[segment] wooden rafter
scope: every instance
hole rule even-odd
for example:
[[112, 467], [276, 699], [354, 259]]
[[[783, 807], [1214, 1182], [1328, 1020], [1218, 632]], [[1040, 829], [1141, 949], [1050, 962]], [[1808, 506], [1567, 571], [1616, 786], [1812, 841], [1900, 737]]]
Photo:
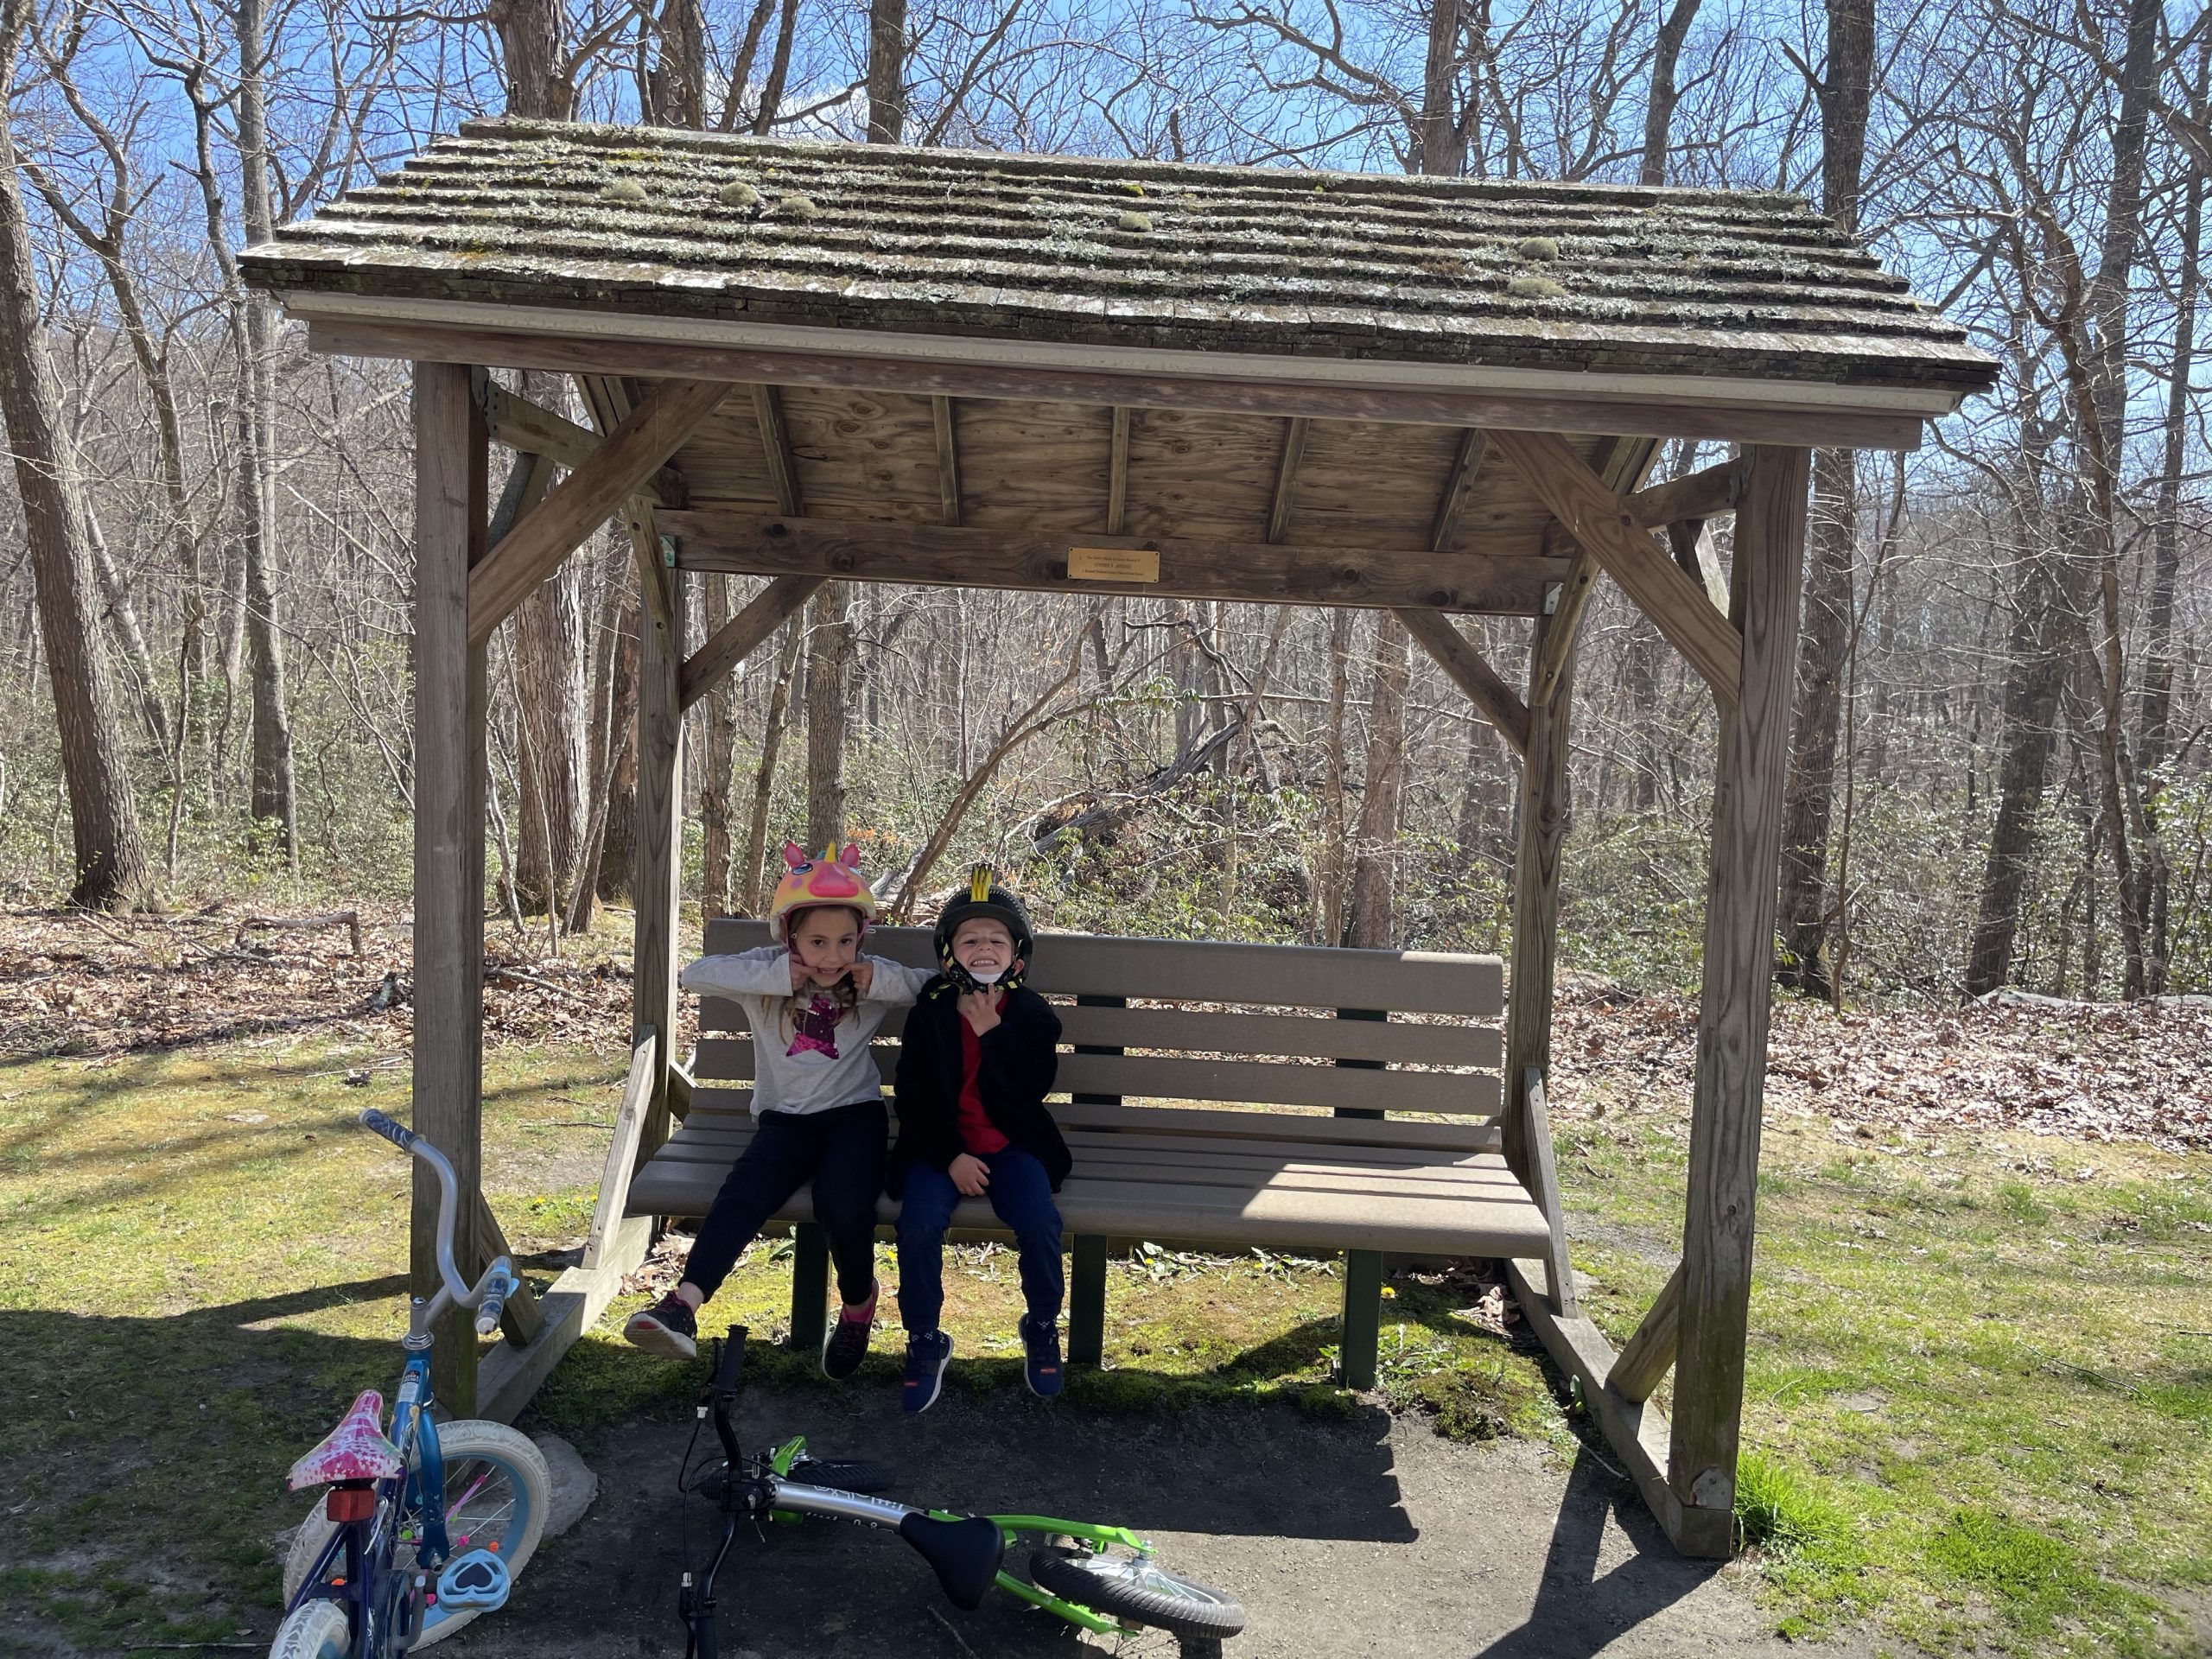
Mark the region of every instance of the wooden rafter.
[[1269, 544], [1280, 544], [1286, 532], [1294, 503], [1296, 475], [1305, 447], [1308, 423], [1304, 417], [1295, 417], [1286, 423], [1264, 539]]
[[1529, 731], [1529, 709], [1448, 619], [1436, 611], [1401, 607], [1395, 613], [1516, 753], [1526, 755]]
[[1104, 531], [1109, 536], [1123, 534], [1126, 515], [1126, 503], [1132, 411], [1126, 406], [1116, 406], [1112, 412], [1112, 431], [1109, 457], [1108, 504]]
[[[749, 516], [718, 512], [662, 512], [658, 520], [680, 537], [678, 565], [683, 569], [757, 575], [814, 575], [830, 578], [1014, 589], [1127, 594], [1137, 596], [1248, 599], [1262, 594], [1283, 603], [1530, 615], [1560, 569], [1557, 561], [1518, 557], [1440, 562], [1426, 550], [1378, 550], [1367, 548], [1288, 546], [1198, 539], [1085, 537], [903, 523]], [[1157, 554], [1158, 580], [1069, 581], [1068, 556], [1075, 545]]]
[[779, 511], [794, 516], [804, 511], [794, 460], [777, 389], [769, 384], [757, 384], [752, 388], [756, 418], [772, 482], [776, 492]]
[[1726, 613], [1728, 607], [1727, 581], [1720, 568], [1719, 554], [1709, 523], [1700, 520], [1678, 520], [1668, 524], [1665, 530], [1678, 564], [1701, 587], [1717, 610]]
[[1431, 532], [1431, 550], [1441, 552], [1447, 549], [1456, 533], [1458, 519], [1467, 494], [1469, 484], [1478, 471], [1488, 450], [1488, 434], [1481, 428], [1469, 428], [1462, 433], [1458, 451], [1440, 496]]
[[1634, 520], [1619, 495], [1594, 474], [1562, 439], [1551, 433], [1500, 429], [1492, 439], [1574, 539], [1615, 580], [1707, 683], [1723, 708], [1733, 707], [1737, 696], [1742, 642], [1733, 625], [1713, 609], [1703, 592]]
[[[664, 560], [654, 513], [657, 499], [641, 492], [626, 500], [622, 516], [626, 538], [630, 545], [645, 620], [662, 639], [673, 639], [676, 624], [673, 579]], [[620, 377], [579, 377], [582, 391], [594, 420], [609, 433], [633, 410], [636, 401], [631, 383]], [[677, 482], [667, 468], [663, 474]], [[679, 505], [684, 497], [675, 494]]]
[[952, 398], [940, 395], [931, 398], [944, 524], [958, 527], [962, 521], [962, 496], [957, 437]]
[[657, 385], [610, 435], [586, 464], [575, 469], [469, 574], [468, 636], [473, 644], [483, 642], [514, 607], [672, 455], [722, 400], [728, 390], [719, 383], [676, 381]]
[[583, 465], [601, 444], [601, 435], [489, 379], [487, 376], [475, 386], [491, 441], [507, 448], [548, 457], [569, 468]]
[[687, 710], [709, 692], [721, 677], [744, 661], [823, 585], [826, 578], [807, 575], [779, 576], [683, 661], [680, 676], [679, 710]]

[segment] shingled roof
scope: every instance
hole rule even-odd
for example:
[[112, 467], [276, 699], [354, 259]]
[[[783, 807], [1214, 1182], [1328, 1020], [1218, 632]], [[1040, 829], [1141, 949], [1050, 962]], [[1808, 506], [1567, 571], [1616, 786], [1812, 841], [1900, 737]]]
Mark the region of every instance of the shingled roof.
[[639, 128], [508, 120], [470, 123], [371, 187], [354, 191], [243, 256], [250, 282], [283, 296], [328, 294], [1065, 344], [1530, 371], [1591, 372], [1889, 391], [1885, 403], [1932, 416], [1993, 383], [1995, 365], [1859, 246], [1791, 195], [1577, 184], [1505, 183], [757, 139]]

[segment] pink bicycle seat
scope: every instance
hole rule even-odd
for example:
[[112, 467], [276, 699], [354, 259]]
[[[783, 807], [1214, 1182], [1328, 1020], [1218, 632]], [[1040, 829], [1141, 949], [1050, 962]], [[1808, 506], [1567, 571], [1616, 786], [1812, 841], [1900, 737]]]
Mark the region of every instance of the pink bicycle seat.
[[381, 1431], [382, 1395], [376, 1389], [361, 1392], [342, 1421], [326, 1438], [290, 1468], [287, 1484], [293, 1491], [346, 1480], [381, 1479], [398, 1473], [403, 1465], [399, 1452]]

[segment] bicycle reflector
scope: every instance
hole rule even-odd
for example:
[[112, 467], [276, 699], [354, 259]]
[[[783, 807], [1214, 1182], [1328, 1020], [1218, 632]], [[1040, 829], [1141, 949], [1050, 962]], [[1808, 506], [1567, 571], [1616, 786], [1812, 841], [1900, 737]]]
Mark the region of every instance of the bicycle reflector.
[[372, 1483], [365, 1480], [349, 1480], [333, 1484], [326, 1501], [326, 1516], [331, 1522], [340, 1523], [366, 1521], [374, 1514], [375, 1502]]

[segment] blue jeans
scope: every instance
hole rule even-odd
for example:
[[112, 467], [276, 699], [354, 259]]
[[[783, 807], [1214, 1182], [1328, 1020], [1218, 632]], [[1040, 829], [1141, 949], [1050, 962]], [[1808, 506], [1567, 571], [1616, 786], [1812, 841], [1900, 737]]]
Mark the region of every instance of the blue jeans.
[[[1020, 1275], [1028, 1313], [1033, 1319], [1048, 1322], [1058, 1318], [1064, 1291], [1060, 1219], [1044, 1166], [1033, 1155], [1013, 1147], [979, 1157], [991, 1172], [986, 1194], [998, 1218], [1014, 1232], [1020, 1255]], [[907, 1332], [918, 1335], [937, 1330], [943, 1306], [942, 1246], [951, 1216], [962, 1196], [948, 1174], [926, 1162], [917, 1162], [906, 1173], [897, 1230], [900, 1313]]]

